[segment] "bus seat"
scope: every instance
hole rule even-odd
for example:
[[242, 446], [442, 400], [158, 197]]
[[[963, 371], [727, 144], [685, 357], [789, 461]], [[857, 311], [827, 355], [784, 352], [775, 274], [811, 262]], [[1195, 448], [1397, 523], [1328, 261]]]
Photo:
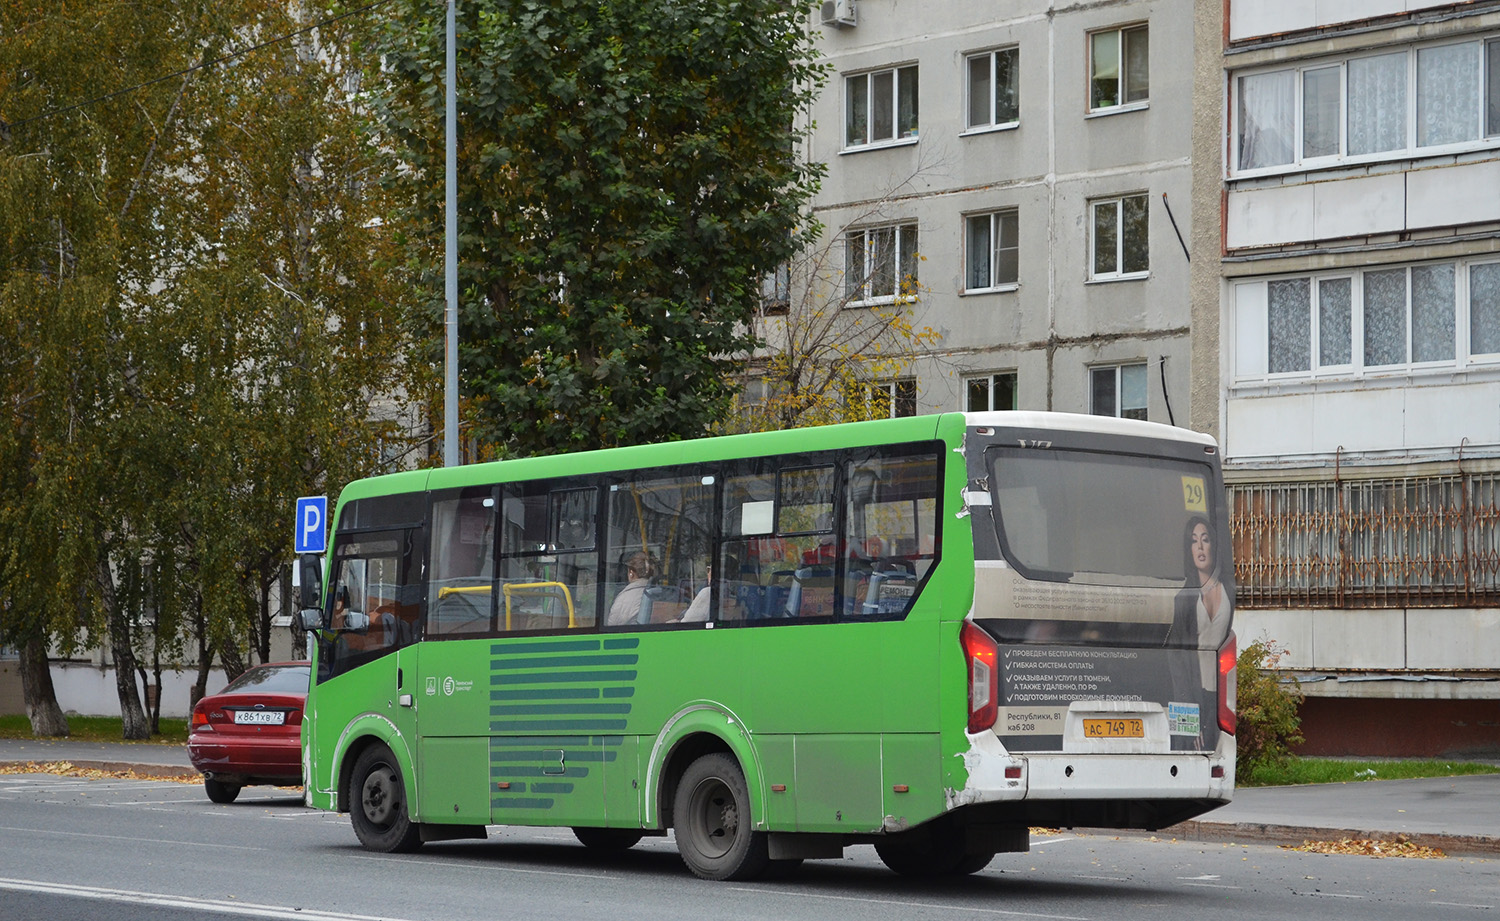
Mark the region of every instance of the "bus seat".
[[[833, 570], [829, 567], [810, 566], [795, 570], [788, 594], [785, 608], [787, 616], [822, 616], [832, 613]], [[804, 605], [812, 610], [804, 612]]]
[[902, 570], [871, 572], [861, 613], [865, 615], [885, 615], [899, 613], [904, 610], [909, 602], [917, 581], [915, 574]]

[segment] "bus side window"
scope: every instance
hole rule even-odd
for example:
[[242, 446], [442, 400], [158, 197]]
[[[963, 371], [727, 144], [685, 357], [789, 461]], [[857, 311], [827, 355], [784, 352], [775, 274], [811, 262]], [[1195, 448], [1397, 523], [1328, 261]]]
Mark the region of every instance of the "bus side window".
[[929, 454], [904, 457], [876, 458], [851, 463], [847, 471], [846, 522], [849, 545], [844, 590], [844, 615], [848, 617], [902, 617], [909, 609], [921, 581], [936, 559], [938, 484], [936, 458]]
[[431, 573], [429, 585], [427, 634], [431, 636], [486, 633], [493, 628], [493, 570], [495, 527], [495, 499], [492, 487], [467, 488], [457, 497], [434, 500], [432, 513], [433, 527]]

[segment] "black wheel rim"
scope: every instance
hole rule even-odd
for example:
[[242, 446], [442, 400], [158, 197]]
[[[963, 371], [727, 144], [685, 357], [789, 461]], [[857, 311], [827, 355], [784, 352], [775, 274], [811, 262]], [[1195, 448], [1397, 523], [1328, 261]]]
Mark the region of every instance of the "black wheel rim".
[[738, 807], [730, 787], [718, 778], [708, 778], [698, 784], [689, 800], [689, 822], [697, 849], [708, 859], [720, 859], [732, 850], [738, 835]]
[[361, 790], [361, 803], [365, 817], [372, 824], [379, 827], [388, 826], [399, 803], [399, 787], [394, 771], [386, 765], [377, 765], [367, 775]]

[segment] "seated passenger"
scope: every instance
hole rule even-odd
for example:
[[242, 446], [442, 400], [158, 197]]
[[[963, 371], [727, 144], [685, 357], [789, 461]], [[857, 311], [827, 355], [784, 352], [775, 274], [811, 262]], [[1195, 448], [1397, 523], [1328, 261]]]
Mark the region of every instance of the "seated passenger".
[[713, 577], [713, 568], [710, 562], [706, 567], [706, 581], [704, 586], [695, 596], [689, 605], [680, 616], [673, 620], [679, 622], [704, 622], [708, 620], [710, 612], [711, 588]]
[[651, 585], [650, 580], [655, 574], [654, 564], [644, 551], [636, 551], [627, 558], [626, 565], [628, 583], [614, 599], [607, 616], [606, 624], [612, 626], [629, 624], [635, 622], [640, 612], [646, 589]]

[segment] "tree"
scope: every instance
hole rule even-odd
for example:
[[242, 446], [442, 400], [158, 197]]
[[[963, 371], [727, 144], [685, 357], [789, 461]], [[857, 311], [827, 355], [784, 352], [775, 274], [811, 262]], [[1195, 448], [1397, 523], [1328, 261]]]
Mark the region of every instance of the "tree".
[[[242, 668], [251, 639], [264, 640], [266, 597], [289, 551], [293, 497], [328, 490], [382, 466], [381, 445], [399, 441], [400, 421], [371, 407], [378, 398], [399, 405], [412, 374], [400, 320], [407, 288], [384, 222], [385, 198], [374, 178], [380, 151], [363, 132], [346, 61], [354, 20], [321, 25], [317, 40], [277, 41], [308, 26], [302, 7], [268, 0], [218, 5], [99, 3], [83, 9], [6, 4], [7, 41], [0, 44], [0, 115], [11, 124], [0, 142], [0, 310], [0, 392], [13, 436], [0, 438], [7, 474], [0, 481], [0, 594], [7, 634], [67, 643], [85, 631], [110, 643], [127, 738], [149, 732], [136, 681], [196, 643], [201, 679], [216, 656], [232, 671]], [[262, 50], [226, 59], [223, 53], [261, 41]], [[105, 89], [138, 87], [71, 109]]]
[[1304, 697], [1295, 677], [1284, 683], [1274, 670], [1287, 650], [1271, 640], [1261, 638], [1239, 652], [1236, 665], [1237, 677], [1236, 704], [1238, 718], [1237, 753], [1241, 773], [1248, 778], [1259, 766], [1279, 767], [1285, 764], [1294, 747], [1305, 741], [1300, 732], [1300, 717], [1297, 712]]
[[[762, 278], [796, 250], [810, 231], [799, 219], [823, 168], [798, 160], [793, 127], [824, 79], [809, 33], [806, 0], [763, 0], [686, 4], [670, 0], [476, 0], [461, 5], [459, 136], [461, 338], [459, 352], [463, 393], [473, 401], [475, 439], [506, 455], [580, 449], [693, 436], [704, 431], [731, 404], [733, 371], [756, 344], [751, 326]], [[411, 203], [405, 222], [413, 265], [427, 267], [426, 333], [434, 360], [440, 353], [442, 186], [443, 6], [425, 0], [401, 0], [377, 49], [388, 81], [379, 96], [382, 125], [404, 164], [394, 182]]]
[[[915, 178], [915, 174], [881, 199], [869, 205], [840, 228], [798, 251], [767, 287], [774, 288], [757, 317], [755, 329], [765, 346], [740, 369], [735, 407], [716, 428], [723, 432], [768, 431], [890, 417], [890, 397], [875, 385], [905, 375], [915, 357], [927, 352], [942, 336], [913, 318], [924, 292], [915, 271], [886, 273], [872, 266], [896, 262], [895, 253], [872, 252], [867, 264], [853, 269], [845, 249], [851, 228], [887, 219], [887, 204]], [[893, 295], [887, 299], [867, 298], [866, 294], [888, 284]], [[911, 268], [921, 261], [920, 251], [911, 253]], [[817, 231], [823, 229], [809, 218], [806, 223]]]

